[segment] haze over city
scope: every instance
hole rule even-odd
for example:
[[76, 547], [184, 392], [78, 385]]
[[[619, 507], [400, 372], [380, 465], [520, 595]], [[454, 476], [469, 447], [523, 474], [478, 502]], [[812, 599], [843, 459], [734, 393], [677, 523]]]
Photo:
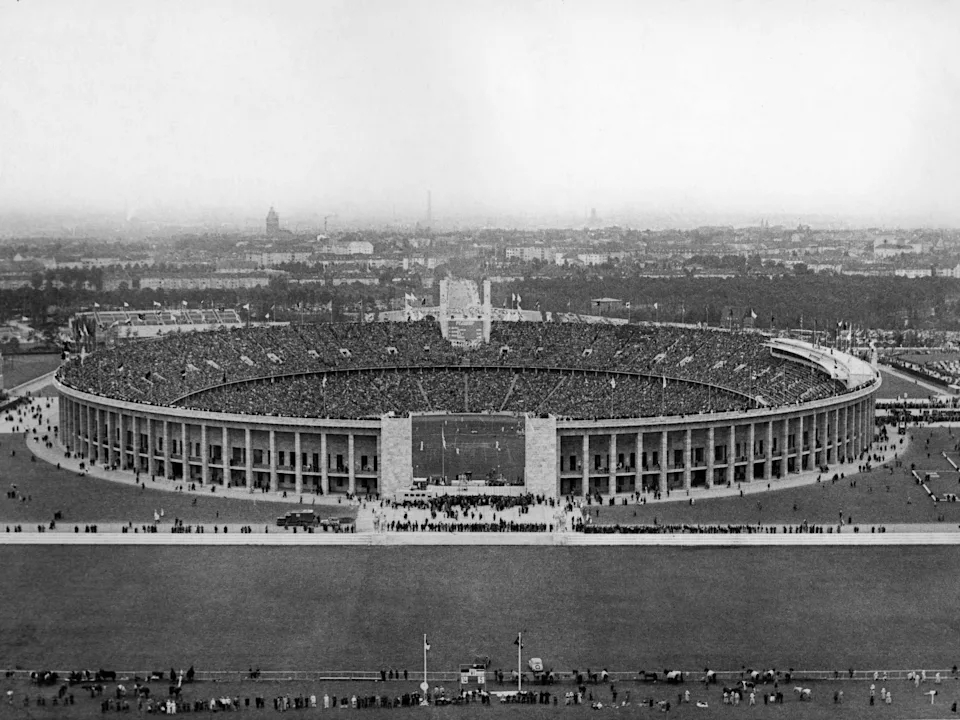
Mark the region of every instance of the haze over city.
[[956, 188], [960, 183], [960, 136], [954, 129], [960, 97], [956, 29], [960, 24], [960, 6], [954, 3], [564, 2], [137, 2], [24, 1], [0, 3], [0, 213], [108, 213], [133, 218], [184, 217], [206, 212], [222, 217], [262, 217], [272, 204], [288, 218], [337, 215], [345, 220], [423, 218], [430, 190], [435, 219], [494, 223], [517, 217], [554, 218], [559, 225], [585, 217], [592, 207], [607, 221], [638, 222], [655, 215], [661, 225], [782, 217], [815, 222], [956, 225]]

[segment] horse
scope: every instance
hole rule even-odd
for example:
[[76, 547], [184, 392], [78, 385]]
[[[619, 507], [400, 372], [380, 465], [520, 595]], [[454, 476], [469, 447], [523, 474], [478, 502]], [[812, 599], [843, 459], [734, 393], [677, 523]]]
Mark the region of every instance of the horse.
[[716, 672], [705, 668], [704, 673], [705, 673], [704, 680], [705, 684], [716, 684], [718, 681]]
[[638, 677], [640, 681], [647, 682], [658, 682], [658, 674], [655, 672], [647, 672], [642, 670], [638, 672]]
[[110, 681], [115, 681], [117, 676], [116, 671], [110, 671], [100, 668], [95, 675], [95, 679], [97, 682]]
[[812, 699], [812, 690], [809, 688], [804, 688], [799, 686], [795, 686], [793, 690], [798, 696], [798, 699], [801, 701], [807, 700], [808, 701]]
[[676, 670], [665, 672], [665, 678], [667, 683], [674, 684], [678, 684], [684, 682], [682, 671]]
[[58, 673], [47, 670], [42, 671], [34, 671], [29, 674], [32, 681], [39, 685], [54, 685], [58, 683], [59, 678]]
[[776, 671], [772, 669], [764, 671], [761, 675], [761, 679], [764, 684], [775, 681], [776, 679]]

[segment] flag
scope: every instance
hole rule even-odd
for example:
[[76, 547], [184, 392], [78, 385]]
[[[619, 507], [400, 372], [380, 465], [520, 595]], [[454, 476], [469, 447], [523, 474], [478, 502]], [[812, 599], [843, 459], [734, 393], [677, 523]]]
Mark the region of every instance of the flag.
[[428, 652], [431, 648], [431, 646], [428, 641], [425, 635], [424, 638], [424, 650]]
[[153, 305], [158, 308], [162, 307], [161, 303], [157, 301], [153, 301]]
[[517, 296], [515, 293], [512, 293], [511, 302], [516, 302]]
[[181, 303], [183, 307], [187, 307], [188, 306], [188, 302], [185, 300]]
[[615, 378], [611, 378], [610, 381], [610, 385], [612, 389], [615, 389], [616, 387], [616, 382]]
[[625, 304], [625, 308], [629, 310], [630, 308], [631, 310], [631, 303], [630, 301], [626, 301]]
[[518, 635], [513, 644], [519, 646], [520, 649], [524, 649], [521, 640], [521, 635], [519, 632]]
[[441, 428], [441, 436], [442, 446], [444, 450], [447, 448], [447, 444], [445, 438], [444, 430], [445, 429]]
[[664, 376], [662, 376], [662, 385], [663, 389], [665, 389], [667, 385], [666, 377]]
[[250, 305], [251, 304], [247, 303], [243, 305], [242, 308], [248, 311], [250, 310]]
[[94, 308], [100, 308], [100, 304], [96, 302], [93, 304]]
[[130, 307], [128, 303], [126, 302], [124, 302], [123, 305], [124, 308], [128, 308]]
[[657, 302], [656, 301], [653, 305], [654, 309], [657, 310], [659, 309], [659, 303]]
[[752, 319], [756, 320], [757, 319], [757, 315], [755, 311], [752, 308], [750, 314]]

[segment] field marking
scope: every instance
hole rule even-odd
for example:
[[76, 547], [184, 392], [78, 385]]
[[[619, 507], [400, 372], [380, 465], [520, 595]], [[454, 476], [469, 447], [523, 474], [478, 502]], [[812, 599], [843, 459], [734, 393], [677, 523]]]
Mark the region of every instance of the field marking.
[[165, 532], [151, 534], [111, 533], [24, 532], [0, 534], [0, 544], [4, 545], [165, 546], [366, 546], [568, 546], [573, 547], [636, 546], [687, 547], [852, 547], [879, 546], [960, 546], [960, 532], [909, 532], [826, 534], [625, 534], [598, 535], [535, 533], [359, 533], [355, 534], [263, 533], [186, 534]]

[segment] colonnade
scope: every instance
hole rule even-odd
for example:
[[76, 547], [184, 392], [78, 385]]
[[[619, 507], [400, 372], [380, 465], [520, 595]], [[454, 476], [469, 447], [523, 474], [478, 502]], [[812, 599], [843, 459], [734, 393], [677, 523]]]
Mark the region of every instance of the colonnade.
[[277, 427], [252, 423], [234, 425], [191, 418], [172, 419], [83, 402], [62, 394], [60, 402], [60, 439], [66, 449], [91, 463], [209, 486], [224, 485], [276, 492], [365, 494], [379, 492], [380, 464], [380, 437], [377, 429]]
[[854, 401], [820, 409], [783, 411], [723, 422], [650, 423], [606, 430], [561, 429], [557, 445], [557, 469], [560, 495], [614, 494], [644, 490], [665, 493], [669, 491], [761, 480], [767, 481], [857, 458], [871, 446], [874, 430], [875, 400], [872, 394]]

